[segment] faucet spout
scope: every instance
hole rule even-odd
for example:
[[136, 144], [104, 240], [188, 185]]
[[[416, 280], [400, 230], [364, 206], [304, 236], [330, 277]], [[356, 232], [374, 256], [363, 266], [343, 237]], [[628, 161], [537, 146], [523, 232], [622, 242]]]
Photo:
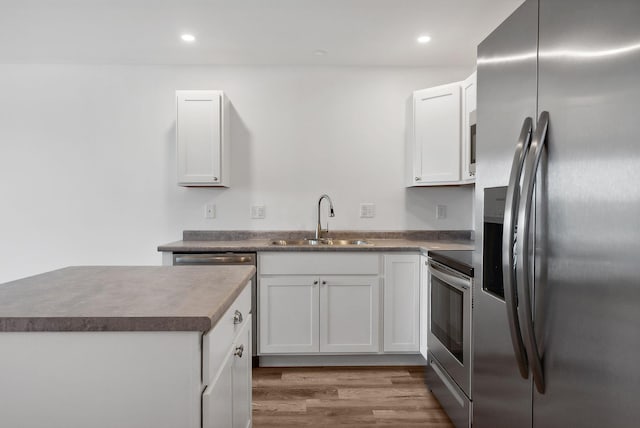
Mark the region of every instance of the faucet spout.
[[315, 239], [317, 240], [321, 238], [322, 232], [328, 232], [328, 224], [327, 229], [323, 230], [321, 224], [321, 205], [323, 200], [326, 199], [329, 204], [329, 217], [333, 217], [335, 216], [333, 204], [331, 198], [326, 194], [322, 194], [318, 200], [317, 215], [317, 223], [316, 228]]

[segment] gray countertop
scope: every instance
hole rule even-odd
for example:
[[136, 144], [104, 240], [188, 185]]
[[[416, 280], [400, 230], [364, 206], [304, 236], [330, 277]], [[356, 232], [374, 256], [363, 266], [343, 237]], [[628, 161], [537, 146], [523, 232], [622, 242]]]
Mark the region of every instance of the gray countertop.
[[251, 266], [122, 267], [117, 266], [70, 267], [18, 280], [0, 285], [0, 331], [9, 332], [42, 331], [198, 331], [205, 332], [213, 327], [239, 294], [255, 272], [255, 268]]
[[425, 253], [429, 250], [473, 250], [473, 241], [465, 240], [421, 240], [399, 239], [370, 239], [363, 237], [372, 245], [350, 245], [338, 246], [320, 245], [316, 246], [302, 245], [291, 245], [283, 246], [270, 244], [274, 239], [210, 240], [182, 240], [158, 246], [158, 251], [182, 253], [199, 252], [247, 252], [270, 251], [313, 251], [317, 252], [328, 251], [374, 251], [383, 252], [416, 251]]

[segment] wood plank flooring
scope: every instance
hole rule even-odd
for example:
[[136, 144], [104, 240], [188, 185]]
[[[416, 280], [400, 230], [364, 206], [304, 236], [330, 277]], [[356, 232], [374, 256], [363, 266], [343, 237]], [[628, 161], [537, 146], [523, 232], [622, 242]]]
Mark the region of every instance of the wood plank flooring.
[[285, 427], [329, 427], [333, 426], [358, 428], [375, 426], [404, 427], [454, 428], [446, 414], [424, 383], [424, 372], [422, 367], [314, 367], [310, 368], [253, 368], [253, 428]]

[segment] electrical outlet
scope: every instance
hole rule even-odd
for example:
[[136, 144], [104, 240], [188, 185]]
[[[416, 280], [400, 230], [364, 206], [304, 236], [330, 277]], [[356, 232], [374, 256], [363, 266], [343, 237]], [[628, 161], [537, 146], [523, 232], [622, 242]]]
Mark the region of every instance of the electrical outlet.
[[436, 219], [445, 219], [447, 215], [447, 206], [445, 205], [437, 205], [436, 210]]
[[204, 217], [208, 219], [214, 219], [216, 216], [216, 205], [212, 203], [205, 205], [205, 213]]
[[375, 204], [371, 203], [361, 203], [360, 206], [360, 218], [374, 218], [375, 216]]
[[266, 214], [266, 209], [264, 205], [255, 205], [251, 206], [251, 218], [254, 219], [264, 219]]

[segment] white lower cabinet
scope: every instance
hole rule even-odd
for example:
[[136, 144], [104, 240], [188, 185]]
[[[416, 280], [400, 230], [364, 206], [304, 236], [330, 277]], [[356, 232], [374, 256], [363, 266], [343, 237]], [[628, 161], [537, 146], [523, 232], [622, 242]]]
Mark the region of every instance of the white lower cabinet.
[[260, 350], [262, 354], [308, 353], [329, 352], [334, 353], [375, 352], [379, 350], [378, 336], [379, 278], [374, 275], [342, 276], [288, 276], [261, 277], [260, 286]]
[[371, 275], [369, 276], [332, 276], [320, 277], [320, 352], [348, 353], [355, 352], [367, 353], [379, 351], [378, 331], [379, 317], [379, 284], [380, 280], [378, 276]]
[[420, 256], [416, 254], [401, 254], [399, 255], [386, 255], [384, 265], [384, 352], [419, 352], [420, 304]]
[[420, 327], [420, 332], [419, 336], [420, 344], [419, 348], [422, 356], [426, 359], [428, 358], [428, 351], [427, 340], [429, 327], [430, 301], [428, 282], [428, 257], [424, 256], [420, 256], [420, 307], [419, 311]]
[[287, 276], [261, 277], [259, 287], [259, 345], [261, 353], [313, 353], [319, 351], [319, 320], [318, 316], [319, 306], [319, 289], [317, 277], [293, 275]]
[[71, 331], [2, 332], [0, 338], [0, 427], [131, 428], [246, 428], [251, 426], [251, 288], [248, 284], [212, 329], [203, 334], [199, 331]]
[[258, 298], [259, 302], [258, 343], [260, 355], [311, 354], [341, 354], [418, 353], [420, 340], [419, 332], [420, 314], [420, 275], [418, 254], [384, 254], [369, 252], [342, 253], [338, 252], [318, 253], [260, 253], [258, 261], [259, 271]]
[[250, 315], [239, 335], [233, 352], [234, 358], [234, 362], [232, 368], [232, 375], [233, 383], [232, 390], [233, 428], [249, 428], [252, 424], [252, 371], [251, 326], [252, 324]]
[[251, 287], [247, 286], [236, 300], [220, 319], [215, 327], [204, 335], [202, 343], [203, 352], [202, 371], [202, 382], [205, 387], [202, 397], [202, 428], [246, 428], [251, 426], [251, 378], [252, 363], [251, 336], [252, 316], [250, 312], [251, 304]]
[[251, 426], [251, 315], [249, 315], [244, 321], [236, 339], [232, 345], [217, 375], [211, 384], [207, 386], [203, 394], [203, 428], [246, 428]]
[[227, 428], [233, 426], [233, 397], [232, 393], [233, 389], [233, 355], [229, 353], [222, 366], [218, 376], [211, 385], [207, 386], [203, 394], [203, 428]]

